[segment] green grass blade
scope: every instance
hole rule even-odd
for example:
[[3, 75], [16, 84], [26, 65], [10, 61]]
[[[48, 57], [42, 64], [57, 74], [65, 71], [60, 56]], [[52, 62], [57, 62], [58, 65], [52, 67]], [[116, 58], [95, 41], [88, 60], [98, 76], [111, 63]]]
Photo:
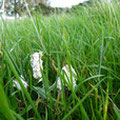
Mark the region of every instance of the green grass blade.
[[[65, 116], [62, 120], [65, 120], [76, 110], [85, 99], [87, 99], [87, 98], [94, 90], [94, 88], [92, 88], [85, 96], [77, 105], [75, 105], [73, 109], [66, 115]], [[100, 85], [102, 81], [103, 81], [107, 78], [105, 78], [103, 79], [96, 84], [95, 87], [99, 87], [97, 86]]]
[[38, 112], [31, 98], [29, 93], [28, 92], [25, 88], [22, 82], [21, 81], [21, 80], [13, 64], [6, 51], [3, 49], [4, 53], [6, 57], [6, 61], [9, 65], [14, 74], [18, 81], [18, 82], [20, 85], [22, 89], [24, 94], [25, 94], [27, 98], [34, 110], [38, 118], [41, 120], [40, 114]]
[[0, 112], [4, 117], [5, 118], [8, 120], [16, 120], [9, 107], [8, 102], [3, 89], [0, 83]]

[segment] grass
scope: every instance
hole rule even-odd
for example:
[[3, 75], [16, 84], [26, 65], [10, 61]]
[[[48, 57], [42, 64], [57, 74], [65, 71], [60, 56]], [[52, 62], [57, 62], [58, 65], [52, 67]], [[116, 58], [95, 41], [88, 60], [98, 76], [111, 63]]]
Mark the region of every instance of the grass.
[[[0, 53], [0, 84], [0, 120], [12, 120], [16, 119], [20, 120], [25, 119], [29, 120], [52, 119], [64, 119], [75, 119], [110, 120], [108, 119], [116, 120], [120, 120], [120, 76], [119, 72], [120, 66], [120, 14], [120, 8], [119, 4], [115, 2], [111, 4], [96, 2], [89, 6], [84, 7], [80, 6], [73, 11], [70, 11], [70, 13], [63, 13], [59, 15], [53, 14], [49, 16], [43, 16], [35, 13], [32, 22], [30, 18], [27, 18], [23, 20], [7, 21], [1, 21], [0, 28], [0, 37], [2, 44], [2, 49]], [[75, 70], [77, 74], [77, 86], [75, 90], [71, 87], [68, 89], [62, 87], [62, 91], [58, 91], [56, 87], [51, 91], [50, 86], [54, 84], [59, 76], [64, 82], [64, 77], [60, 72], [62, 68], [65, 64], [72, 65]], [[42, 72], [44, 88], [45, 88], [45, 92], [42, 91], [42, 86], [37, 80], [33, 78], [33, 72], [30, 63], [30, 56], [32, 53], [42, 51], [44, 55], [42, 59], [43, 59], [43, 66], [44, 68]], [[13, 87], [13, 79], [16, 78], [22, 88], [22, 92]], [[25, 80], [30, 86], [26, 90], [20, 79], [20, 75], [24, 76]]]

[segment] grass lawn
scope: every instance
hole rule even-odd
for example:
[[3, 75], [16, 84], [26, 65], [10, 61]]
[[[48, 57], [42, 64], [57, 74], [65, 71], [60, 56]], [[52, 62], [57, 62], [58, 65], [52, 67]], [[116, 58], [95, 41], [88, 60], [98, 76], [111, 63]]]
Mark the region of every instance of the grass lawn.
[[[59, 120], [63, 119], [72, 120], [120, 120], [120, 5], [115, 2], [110, 4], [95, 2], [96, 3], [86, 7], [81, 6], [68, 13], [63, 13], [59, 15], [53, 14], [49, 16], [44, 16], [36, 14], [32, 17], [25, 18], [24, 20], [6, 21], [0, 21], [0, 39], [2, 43], [0, 53], [0, 120], [47, 120], [47, 119], [54, 120]], [[43, 67], [41, 71], [42, 81], [38, 83], [39, 79], [34, 79], [33, 72], [34, 72], [31, 66], [31, 55], [41, 51], [43, 55], [41, 59]], [[69, 73], [62, 74], [62, 68], [66, 65], [68, 65], [70, 78], [67, 80], [72, 82], [66, 82], [65, 74]], [[21, 90], [13, 85], [15, 80], [19, 83]], [[61, 90], [57, 86], [58, 78], [60, 79], [61, 85]], [[26, 89], [21, 79], [23, 79], [28, 84]], [[73, 88], [73, 80], [76, 79], [76, 84]], [[73, 68], [75, 72], [75, 78], [73, 78]]]

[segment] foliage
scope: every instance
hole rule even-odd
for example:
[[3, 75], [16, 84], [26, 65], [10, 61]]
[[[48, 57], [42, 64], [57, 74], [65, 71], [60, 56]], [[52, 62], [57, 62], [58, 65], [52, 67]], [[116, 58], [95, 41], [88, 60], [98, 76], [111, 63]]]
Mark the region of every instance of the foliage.
[[[1, 21], [4, 25], [4, 29], [0, 26], [1, 31], [0, 35], [2, 42], [2, 52], [0, 66], [1, 67], [0, 76], [1, 84], [3, 87], [0, 92], [0, 97], [4, 99], [5, 103], [10, 105], [9, 111], [12, 109], [12, 116], [18, 119], [32, 119], [36, 120], [43, 119], [59, 119], [57, 120], [66, 119], [94, 119], [98, 120], [105, 119], [103, 120], [111, 119], [120, 120], [120, 76], [119, 72], [120, 66], [120, 47], [120, 36], [119, 38], [120, 30], [120, 6], [115, 1], [111, 4], [97, 2], [90, 6], [79, 6], [74, 13], [71, 11], [67, 14], [63, 12], [59, 15], [53, 14], [49, 16], [43, 16], [38, 14], [34, 14], [33, 21], [29, 18], [23, 20], [7, 21]], [[75, 70], [77, 74], [77, 86], [75, 90], [71, 89], [63, 88], [59, 92], [56, 87], [51, 91], [50, 86], [54, 84], [59, 76], [64, 80], [64, 76], [60, 72], [62, 68], [65, 64], [72, 65]], [[43, 69], [42, 73], [45, 92], [42, 91], [42, 85], [37, 81], [39, 80], [33, 78], [33, 72], [30, 63], [30, 56], [33, 52], [43, 51]], [[21, 86], [22, 92], [13, 87], [13, 81], [16, 77]], [[26, 82], [29, 84], [29, 88], [25, 90], [24, 86], [20, 80], [20, 74], [24, 77]], [[7, 98], [3, 95], [3, 88]], [[5, 113], [4, 111], [0, 109], [0, 112]], [[0, 100], [0, 107], [2, 104]], [[33, 89], [35, 85], [36, 89]], [[7, 103], [8, 99], [10, 101]]]

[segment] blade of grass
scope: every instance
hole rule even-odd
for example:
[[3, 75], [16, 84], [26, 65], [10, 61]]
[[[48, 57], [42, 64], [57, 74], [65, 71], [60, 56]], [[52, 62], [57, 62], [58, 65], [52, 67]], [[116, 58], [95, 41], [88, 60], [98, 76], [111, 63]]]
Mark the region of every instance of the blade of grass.
[[96, 87], [98, 87], [101, 83], [102, 82], [106, 79], [106, 77], [104, 78], [100, 81], [94, 86], [95, 88], [93, 88], [87, 93], [85, 97], [83, 97], [81, 101], [76, 105], [74, 107], [67, 115], [66, 114], [62, 120], [66, 120], [75, 110], [79, 107], [82, 102], [86, 100], [89, 95], [93, 92]]
[[3, 116], [8, 120], [16, 120], [9, 107], [6, 96], [5, 95], [4, 91], [0, 83], [0, 114], [1, 112]]
[[109, 84], [106, 86], [108, 86], [107, 89], [106, 97], [104, 109], [104, 120], [108, 119], [107, 118], [108, 105], [109, 101], [109, 96], [108, 98], [109, 94]]
[[6, 57], [6, 61], [9, 65], [14, 74], [18, 81], [18, 82], [20, 85], [23, 92], [26, 96], [28, 100], [33, 108], [38, 118], [41, 120], [41, 117], [36, 108], [31, 98], [29, 93], [28, 92], [25, 88], [22, 82], [21, 81], [21, 80], [13, 64], [6, 51], [3, 49], [3, 51]]

